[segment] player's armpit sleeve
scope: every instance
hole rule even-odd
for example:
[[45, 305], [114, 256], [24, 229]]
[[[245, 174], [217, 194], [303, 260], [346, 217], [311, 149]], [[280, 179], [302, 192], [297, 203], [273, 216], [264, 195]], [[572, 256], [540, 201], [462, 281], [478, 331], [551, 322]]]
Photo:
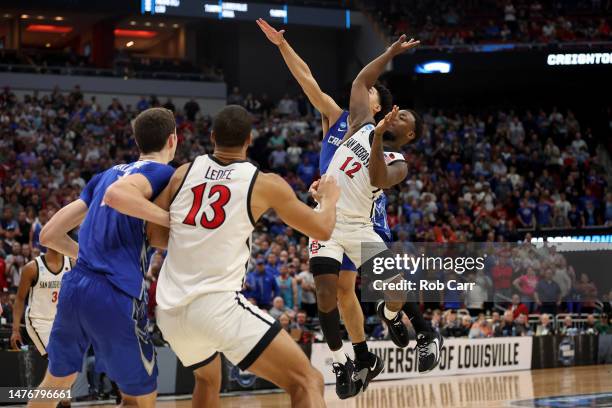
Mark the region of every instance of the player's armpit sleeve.
[[151, 186], [152, 190], [152, 194], [151, 199], [154, 200], [165, 187], [168, 183], [174, 172], [174, 168], [170, 166], [157, 163], [150, 163], [144, 166], [139, 169], [138, 174], [142, 174], [149, 182]]
[[93, 197], [94, 192], [95, 188], [101, 177], [102, 173], [101, 173], [94, 175], [92, 178], [86, 185], [82, 191], [79, 198], [87, 204], [88, 208], [90, 204]]

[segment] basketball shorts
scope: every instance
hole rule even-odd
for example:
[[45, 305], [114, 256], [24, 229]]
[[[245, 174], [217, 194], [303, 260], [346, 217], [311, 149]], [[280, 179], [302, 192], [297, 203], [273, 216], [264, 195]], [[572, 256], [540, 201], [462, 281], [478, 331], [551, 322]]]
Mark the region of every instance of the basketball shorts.
[[112, 285], [104, 275], [92, 272], [81, 267], [76, 267], [63, 277], [56, 315], [47, 349], [49, 360], [49, 370], [52, 375], [61, 377], [69, 375], [81, 370], [83, 358], [89, 347], [93, 347], [96, 371], [106, 373], [110, 379], [116, 382], [121, 391], [132, 396], [146, 395], [156, 390], [158, 371], [154, 346], [149, 336], [146, 299], [135, 299]]
[[[360, 267], [363, 261], [367, 260], [388, 248], [383, 238], [373, 229], [372, 223], [368, 223], [351, 221], [344, 221], [339, 216], [336, 225], [330, 239], [326, 241], [309, 240], [309, 254], [310, 258], [322, 257], [331, 258], [343, 264], [343, 256], [346, 255], [356, 268]], [[368, 243], [367, 247], [368, 253], [362, 253], [362, 243]]]
[[25, 320], [26, 324], [26, 329], [29, 336], [32, 340], [34, 344], [39, 352], [43, 357], [47, 355], [47, 351], [46, 349], [49, 342], [49, 339], [53, 323], [53, 320], [31, 318], [27, 315]]
[[227, 359], [242, 370], [246, 370], [252, 365], [281, 330], [280, 324], [271, 316], [246, 300], [244, 296], [237, 292], [216, 292], [201, 295], [186, 305], [164, 310], [158, 307], [156, 318], [165, 340], [168, 342], [184, 366], [193, 370], [201, 367], [213, 360], [218, 353], [223, 353]]

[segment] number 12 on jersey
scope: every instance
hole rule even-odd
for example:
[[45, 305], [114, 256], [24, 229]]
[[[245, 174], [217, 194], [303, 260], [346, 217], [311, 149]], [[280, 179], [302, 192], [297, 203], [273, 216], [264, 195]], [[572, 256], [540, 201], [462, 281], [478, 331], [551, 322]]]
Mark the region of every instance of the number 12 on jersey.
[[[342, 166], [341, 165], [340, 170], [345, 172], [348, 177], [353, 178], [355, 173], [361, 169], [362, 165], [360, 162], [354, 161], [354, 158], [349, 156], [346, 159]], [[348, 170], [349, 164], [351, 164], [350, 168]], [[352, 165], [351, 161], [353, 161]]]
[[[209, 219], [206, 213], [206, 208], [202, 213], [200, 219], [200, 225], [207, 229], [215, 229], [221, 226], [226, 219], [226, 215], [224, 207], [229, 201], [231, 197], [231, 190], [225, 185], [216, 184], [209, 189], [207, 197], [210, 199], [216, 196], [213, 200], [208, 203], [209, 207], [213, 210], [213, 216]], [[187, 225], [196, 226], [196, 218], [201, 209], [205, 192], [208, 183], [203, 183], [192, 188], [193, 197], [193, 202], [190, 210], [182, 223]]]

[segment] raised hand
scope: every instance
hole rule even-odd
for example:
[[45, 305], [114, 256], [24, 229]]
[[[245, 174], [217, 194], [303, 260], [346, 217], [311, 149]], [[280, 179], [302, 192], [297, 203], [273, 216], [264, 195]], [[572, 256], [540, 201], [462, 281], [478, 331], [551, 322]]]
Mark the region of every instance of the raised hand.
[[398, 40], [389, 46], [388, 50], [395, 56], [396, 56], [416, 47], [420, 44], [420, 41], [416, 40], [412, 38], [408, 41], [406, 41], [406, 35], [404, 34], [400, 36]]
[[399, 113], [399, 107], [395, 104], [392, 109], [377, 125], [375, 129], [375, 136], [381, 136], [388, 130], [390, 125], [397, 117]]
[[284, 40], [284, 36], [285, 30], [281, 30], [279, 31], [274, 28], [270, 25], [263, 19], [259, 17], [256, 21], [261, 30], [262, 30], [268, 39], [274, 44], [278, 46], [281, 45]]

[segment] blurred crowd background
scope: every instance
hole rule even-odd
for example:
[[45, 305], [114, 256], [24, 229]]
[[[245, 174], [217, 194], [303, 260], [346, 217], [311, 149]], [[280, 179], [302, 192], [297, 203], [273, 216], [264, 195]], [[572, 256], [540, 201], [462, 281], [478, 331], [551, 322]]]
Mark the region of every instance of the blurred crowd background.
[[[554, 227], [582, 228], [612, 225], [612, 196], [594, 147], [601, 141], [588, 125], [579, 122], [571, 110], [550, 109], [505, 111], [484, 109], [467, 113], [436, 110], [423, 112], [426, 128], [424, 137], [404, 152], [410, 168], [409, 175], [399, 186], [388, 191], [388, 221], [397, 242], [518, 242], [526, 232]], [[183, 164], [200, 154], [213, 152], [209, 134], [211, 122], [194, 99], [178, 107], [171, 100], [144, 95], [134, 107], [116, 99], [107, 107], [85, 98], [77, 85], [69, 94], [55, 91], [48, 95], [29, 94], [19, 98], [7, 87], [0, 94], [0, 238], [0, 284], [4, 323], [11, 323], [11, 304], [24, 265], [44, 250], [38, 240], [40, 230], [55, 211], [76, 198], [91, 176], [117, 163], [137, 160], [130, 122], [141, 111], [152, 106], [164, 106], [176, 113], [179, 146], [173, 165]], [[577, 274], [553, 246], [538, 250], [526, 243], [514, 250], [523, 253], [492, 252], [487, 268], [481, 274], [469, 274], [464, 279], [477, 283], [479, 290], [460, 295], [441, 292], [439, 302], [420, 302], [431, 324], [447, 336], [472, 336], [517, 335], [567, 330], [568, 321], [558, 313], [579, 313], [579, 321], [570, 323], [576, 330], [597, 333], [607, 332], [612, 294], [594, 284], [588, 273]], [[252, 257], [244, 283], [244, 294], [254, 303], [269, 311], [301, 342], [311, 342], [317, 337], [316, 300], [313, 277], [308, 268], [307, 238], [283, 224], [274, 213], [266, 213], [259, 222], [253, 238]], [[265, 95], [255, 96], [233, 88], [228, 96], [228, 103], [243, 105], [254, 114], [253, 141], [248, 156], [264, 170], [282, 174], [303, 201], [312, 204], [307, 188], [317, 178], [321, 133], [320, 119], [303, 95], [289, 96], [273, 101]], [[147, 278], [151, 300], [150, 315], [154, 317], [156, 280], [165, 254], [153, 250]], [[385, 338], [386, 329], [378, 323], [371, 304], [363, 304], [372, 338]], [[544, 312], [538, 320], [529, 321], [528, 314]], [[538, 292], [541, 298], [558, 298], [558, 302], [538, 302]]]

